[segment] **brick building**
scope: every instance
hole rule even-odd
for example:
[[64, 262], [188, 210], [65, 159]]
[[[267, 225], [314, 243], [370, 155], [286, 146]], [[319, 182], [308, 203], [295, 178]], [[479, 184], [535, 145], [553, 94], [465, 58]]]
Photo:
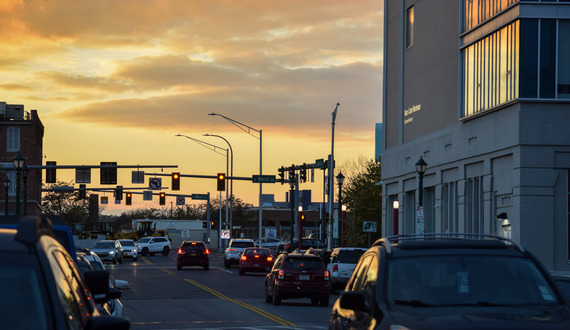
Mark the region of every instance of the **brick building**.
[[37, 215], [41, 213], [41, 193], [42, 173], [41, 168], [42, 162], [44, 127], [38, 115], [37, 110], [25, 111], [23, 105], [17, 105], [0, 102], [0, 180], [4, 184], [0, 190], [0, 214], [6, 214], [6, 183], [8, 178], [10, 184], [8, 190], [8, 214], [16, 214], [17, 172], [14, 167], [13, 159], [19, 152], [25, 160], [25, 167], [20, 172], [20, 214]]

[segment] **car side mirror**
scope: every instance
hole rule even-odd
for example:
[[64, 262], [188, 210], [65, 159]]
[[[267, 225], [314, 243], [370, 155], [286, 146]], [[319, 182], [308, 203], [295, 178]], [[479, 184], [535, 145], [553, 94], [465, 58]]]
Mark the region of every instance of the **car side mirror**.
[[119, 299], [122, 293], [119, 289], [110, 288], [109, 273], [107, 270], [93, 270], [91, 271], [86, 271], [84, 275], [85, 281], [88, 288], [93, 296], [96, 303], [103, 303], [111, 299]]
[[344, 291], [340, 293], [340, 299], [339, 303], [341, 308], [346, 309], [357, 311], [367, 312], [370, 310], [367, 306], [365, 298], [364, 293], [356, 291]]

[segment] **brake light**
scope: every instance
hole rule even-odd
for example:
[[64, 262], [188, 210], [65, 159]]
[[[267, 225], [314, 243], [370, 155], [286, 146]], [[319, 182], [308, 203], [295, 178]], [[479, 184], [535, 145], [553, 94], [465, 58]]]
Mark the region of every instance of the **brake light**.
[[333, 267], [333, 272], [338, 272], [338, 264], [334, 264]]
[[192, 242], [191, 245], [196, 245], [196, 242]]
[[284, 270], [280, 269], [278, 273], [278, 279], [284, 279]]
[[326, 269], [324, 272], [324, 275], [325, 279], [329, 279], [329, 273]]
[[247, 260], [247, 257], [244, 255], [242, 255], [241, 258], [241, 260], [245, 260], [243, 261]]
[[228, 251], [236, 251], [236, 249], [232, 248], [228, 248]]
[[181, 250], [180, 248], [178, 251], [178, 254], [182, 254], [183, 252], [182, 248]]
[[268, 258], [267, 256], [267, 261], [269, 262], [273, 261], [273, 259], [270, 255]]
[[259, 258], [259, 255], [255, 255], [254, 258]]
[[207, 249], [203, 252], [208, 255], [209, 255], [209, 250]]

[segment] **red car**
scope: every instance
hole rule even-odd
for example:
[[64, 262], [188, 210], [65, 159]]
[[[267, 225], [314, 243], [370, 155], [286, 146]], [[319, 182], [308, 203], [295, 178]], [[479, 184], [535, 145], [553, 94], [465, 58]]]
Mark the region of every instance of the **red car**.
[[239, 265], [239, 274], [243, 275], [247, 272], [263, 272], [268, 273], [271, 269], [273, 265], [273, 259], [270, 248], [251, 247], [244, 250], [240, 258]]

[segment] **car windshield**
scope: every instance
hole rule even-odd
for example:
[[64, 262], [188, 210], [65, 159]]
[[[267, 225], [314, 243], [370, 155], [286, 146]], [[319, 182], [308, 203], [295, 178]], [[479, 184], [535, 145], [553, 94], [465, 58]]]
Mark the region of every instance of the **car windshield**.
[[337, 257], [337, 262], [340, 263], [351, 263], [355, 264], [357, 263], [359, 259], [365, 251], [362, 249], [356, 249], [354, 250], [340, 250]]
[[142, 238], [138, 240], [137, 243], [148, 243], [150, 240], [150, 238]]
[[247, 256], [253, 256], [257, 254], [257, 255], [264, 256], [268, 256], [270, 255], [270, 251], [266, 249], [247, 249], [243, 252]]
[[120, 241], [121, 245], [124, 246], [134, 246], [134, 242], [132, 241]]
[[197, 243], [194, 244], [190, 243], [185, 243], [182, 248], [185, 251], [196, 251], [198, 252], [203, 251], [206, 249], [204, 245], [205, 244]]
[[48, 311], [44, 308], [49, 305], [44, 293], [43, 282], [39, 276], [41, 270], [37, 268], [37, 262], [32, 255], [5, 254], [1, 257], [0, 270], [0, 291], [4, 297], [0, 301], [0, 317], [3, 329], [48, 329], [47, 321]]
[[472, 305], [476, 306], [509, 305], [541, 305], [558, 303], [558, 298], [544, 277], [531, 260], [517, 257], [473, 255], [469, 256], [438, 256], [417, 258], [413, 257], [394, 259], [389, 263], [388, 276], [386, 283], [386, 290], [388, 302], [395, 305], [424, 306], [441, 306]]
[[285, 260], [283, 264], [283, 268], [287, 270], [316, 270], [323, 269], [324, 266], [321, 260], [317, 258], [295, 257], [290, 257]]
[[115, 246], [113, 242], [97, 242], [94, 247], [94, 249], [113, 249]]
[[252, 242], [232, 242], [231, 247], [236, 248], [242, 248], [253, 247], [254, 245], [254, 243]]

